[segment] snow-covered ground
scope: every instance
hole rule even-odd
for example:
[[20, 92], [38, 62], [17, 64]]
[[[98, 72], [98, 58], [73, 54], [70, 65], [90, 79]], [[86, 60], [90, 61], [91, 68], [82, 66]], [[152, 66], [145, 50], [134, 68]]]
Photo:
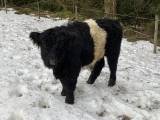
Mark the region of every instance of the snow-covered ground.
[[106, 86], [109, 78], [109, 72], [107, 63], [100, 76], [97, 80], [94, 85], [90, 85], [86, 84], [90, 72], [86, 70], [81, 71], [78, 81], [77, 88], [75, 92], [75, 105], [68, 105], [64, 103], [64, 97], [60, 96], [61, 89], [61, 85], [59, 81], [54, 79], [51, 71], [45, 68], [40, 57], [40, 53], [38, 48], [34, 46], [28, 36], [31, 31], [40, 31], [52, 27], [63, 24], [68, 21], [63, 20], [61, 21], [55, 21], [46, 18], [42, 18], [39, 21], [36, 17], [24, 15], [16, 15], [13, 11], [9, 11], [6, 15], [4, 11], [0, 11], [0, 120], [129, 120], [129, 118], [132, 120], [160, 120], [160, 52], [157, 54], [153, 54], [153, 45], [146, 41], [132, 42], [134, 43], [127, 42], [124, 38], [122, 45], [117, 74], [117, 86], [110, 88]]

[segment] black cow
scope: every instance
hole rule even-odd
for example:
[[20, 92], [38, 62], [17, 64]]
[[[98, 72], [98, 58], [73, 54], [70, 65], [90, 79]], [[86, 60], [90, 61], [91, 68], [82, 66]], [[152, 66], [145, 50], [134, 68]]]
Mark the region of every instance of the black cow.
[[106, 55], [110, 71], [110, 77], [109, 81], [108, 86], [114, 86], [116, 82], [116, 73], [118, 60], [119, 56], [122, 37], [122, 28], [119, 22], [115, 20], [105, 19], [99, 19], [95, 20], [89, 19], [83, 22], [75, 21], [71, 21], [66, 25], [49, 29], [42, 32], [43, 33], [35, 32], [31, 32], [30, 37], [35, 44], [41, 49], [41, 56], [45, 66], [51, 69], [53, 69], [53, 73], [56, 78], [60, 79], [63, 87], [61, 94], [62, 96], [66, 96], [65, 102], [70, 104], [74, 104], [74, 91], [76, 87], [77, 79], [79, 75], [80, 71], [83, 66], [87, 66], [92, 69], [91, 74], [87, 82], [89, 84], [93, 84], [104, 66], [104, 58]]

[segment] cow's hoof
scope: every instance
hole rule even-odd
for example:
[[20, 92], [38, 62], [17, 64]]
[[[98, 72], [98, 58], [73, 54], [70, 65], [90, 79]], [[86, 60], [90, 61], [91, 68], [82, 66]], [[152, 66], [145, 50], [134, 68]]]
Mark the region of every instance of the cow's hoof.
[[88, 78], [87, 84], [93, 84], [95, 82], [93, 80], [89, 79]]
[[93, 82], [91, 81], [87, 81], [87, 84], [93, 84]]
[[111, 80], [110, 78], [108, 85], [109, 87], [113, 87], [116, 83], [115, 80]]
[[65, 103], [70, 104], [74, 104], [74, 97], [68, 97], [70, 98], [66, 97], [65, 102]]

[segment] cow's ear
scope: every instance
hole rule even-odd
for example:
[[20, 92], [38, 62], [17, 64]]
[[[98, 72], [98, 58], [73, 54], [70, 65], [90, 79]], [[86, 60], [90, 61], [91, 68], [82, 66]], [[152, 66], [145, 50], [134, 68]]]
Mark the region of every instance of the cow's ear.
[[41, 46], [40, 35], [40, 33], [36, 32], [31, 32], [30, 35], [30, 37], [34, 44], [38, 45], [36, 46]]

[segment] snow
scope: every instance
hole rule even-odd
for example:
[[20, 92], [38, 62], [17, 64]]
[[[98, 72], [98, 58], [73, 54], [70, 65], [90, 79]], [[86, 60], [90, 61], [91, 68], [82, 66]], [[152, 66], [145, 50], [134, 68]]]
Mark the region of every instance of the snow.
[[69, 105], [64, 103], [64, 98], [60, 94], [62, 88], [59, 81], [55, 80], [51, 70], [46, 69], [42, 62], [39, 49], [32, 43], [28, 36], [31, 31], [41, 31], [45, 29], [67, 23], [67, 20], [54, 21], [51, 19], [45, 18], [37, 19], [37, 17], [25, 15], [17, 15], [12, 10], [5, 14], [5, 11], [0, 11], [0, 84], [0, 120], [122, 120], [126, 119], [139, 120], [160, 120], [160, 52], [153, 54], [153, 45], [146, 41], [128, 42], [124, 39], [122, 43], [121, 54], [119, 60], [117, 75], [117, 85], [111, 88], [107, 86], [109, 75], [108, 64], [104, 67], [101, 74], [93, 86], [86, 84], [90, 72], [87, 70], [82, 70], [78, 79], [77, 88], [75, 92], [75, 105]]

